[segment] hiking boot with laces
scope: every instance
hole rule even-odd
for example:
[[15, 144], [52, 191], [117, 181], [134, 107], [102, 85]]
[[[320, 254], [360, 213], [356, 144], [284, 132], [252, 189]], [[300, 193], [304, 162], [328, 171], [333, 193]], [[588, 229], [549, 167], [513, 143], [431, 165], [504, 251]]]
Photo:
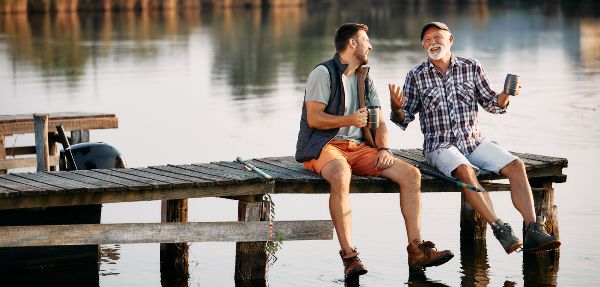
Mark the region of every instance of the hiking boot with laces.
[[426, 267], [438, 266], [445, 263], [453, 258], [454, 254], [449, 250], [437, 251], [433, 242], [429, 241], [423, 241], [419, 242], [416, 238], [407, 246], [408, 258], [408, 264], [410, 269], [422, 269]]
[[524, 241], [524, 245], [523, 252], [537, 252], [557, 249], [562, 243], [555, 237], [547, 233], [545, 226], [545, 219], [541, 216], [537, 216], [536, 222], [531, 222], [527, 227]]
[[366, 274], [368, 271], [364, 265], [358, 257], [359, 253], [355, 247], [350, 253], [346, 254], [341, 250], [339, 252], [343, 262], [344, 266], [345, 281], [347, 281], [356, 278], [361, 275]]
[[495, 225], [492, 225], [492, 229], [495, 237], [498, 239], [502, 246], [505, 250], [507, 254], [509, 254], [521, 247], [522, 243], [514, 234], [511, 227], [508, 223], [504, 223], [500, 218], [495, 221]]

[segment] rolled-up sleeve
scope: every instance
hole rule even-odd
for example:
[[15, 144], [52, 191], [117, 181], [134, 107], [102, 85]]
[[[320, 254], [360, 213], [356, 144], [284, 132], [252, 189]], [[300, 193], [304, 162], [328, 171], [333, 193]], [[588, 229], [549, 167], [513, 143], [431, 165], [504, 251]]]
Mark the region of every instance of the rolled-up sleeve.
[[506, 113], [506, 107], [504, 108], [500, 107], [498, 103], [498, 94], [493, 90], [490, 82], [482, 66], [479, 61], [476, 61], [475, 71], [476, 79], [476, 96], [479, 104], [487, 111], [491, 113], [497, 114], [501, 114]]
[[415, 115], [420, 109], [421, 104], [419, 95], [415, 79], [413, 73], [409, 72], [406, 77], [404, 86], [403, 87], [403, 92], [406, 100], [402, 107], [404, 114], [404, 121], [401, 122], [396, 119], [392, 110], [390, 117], [391, 121], [397, 125], [402, 129], [405, 130], [409, 124], [411, 122], [415, 119]]

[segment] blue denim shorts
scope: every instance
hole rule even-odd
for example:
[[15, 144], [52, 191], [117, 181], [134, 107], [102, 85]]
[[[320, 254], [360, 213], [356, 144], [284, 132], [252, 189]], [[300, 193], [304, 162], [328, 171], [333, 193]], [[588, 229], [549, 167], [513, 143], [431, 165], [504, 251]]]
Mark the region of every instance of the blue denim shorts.
[[455, 146], [452, 146], [448, 148], [440, 148], [428, 153], [425, 153], [425, 157], [429, 165], [434, 166], [444, 174], [449, 177], [453, 177], [452, 173], [459, 165], [464, 164], [472, 166], [478, 175], [480, 169], [486, 170], [498, 174], [502, 168], [518, 158], [507, 151], [494, 142], [492, 141], [482, 141], [472, 153], [465, 155]]

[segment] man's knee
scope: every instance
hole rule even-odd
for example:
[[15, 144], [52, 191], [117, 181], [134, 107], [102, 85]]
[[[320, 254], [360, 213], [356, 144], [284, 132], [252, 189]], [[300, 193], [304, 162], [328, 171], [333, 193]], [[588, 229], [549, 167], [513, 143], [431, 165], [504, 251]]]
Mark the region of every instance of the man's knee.
[[325, 165], [321, 171], [321, 174], [325, 180], [326, 180], [333, 186], [349, 185], [351, 178], [351, 170], [347, 162], [340, 160], [334, 160]]
[[459, 179], [464, 180], [476, 177], [476, 173], [472, 166], [471, 166], [467, 164], [460, 164], [452, 173], [455, 178]]
[[522, 160], [518, 159], [515, 159], [503, 168], [502, 167], [501, 173], [505, 175], [516, 174], [525, 174], [526, 172], [525, 166]]
[[421, 174], [419, 169], [414, 166], [404, 162], [396, 158], [392, 171], [388, 177], [397, 183], [402, 184], [407, 182], [412, 183], [419, 183], [421, 179]]

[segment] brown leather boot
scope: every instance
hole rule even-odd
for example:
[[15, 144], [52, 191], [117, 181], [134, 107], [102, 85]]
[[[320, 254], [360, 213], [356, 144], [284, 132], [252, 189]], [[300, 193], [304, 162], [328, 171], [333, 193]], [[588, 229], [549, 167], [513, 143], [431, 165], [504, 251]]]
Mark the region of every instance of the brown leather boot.
[[344, 266], [344, 272], [346, 281], [350, 279], [356, 278], [361, 275], [366, 274], [368, 271], [361, 261], [358, 257], [359, 254], [356, 248], [354, 248], [351, 253], [345, 254], [340, 249], [339, 253], [342, 259]]
[[454, 254], [449, 250], [437, 251], [433, 242], [429, 241], [425, 241], [419, 242], [415, 239], [407, 245], [408, 259], [408, 264], [410, 269], [422, 269], [426, 267], [438, 266], [445, 263], [453, 258]]

